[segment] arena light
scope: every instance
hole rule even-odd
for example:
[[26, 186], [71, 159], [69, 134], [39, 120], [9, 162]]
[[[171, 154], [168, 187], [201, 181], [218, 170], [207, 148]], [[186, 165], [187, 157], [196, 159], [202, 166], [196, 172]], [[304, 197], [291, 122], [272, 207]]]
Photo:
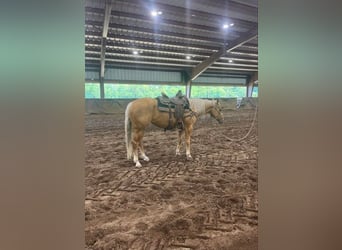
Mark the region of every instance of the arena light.
[[192, 59], [191, 58], [191, 56], [187, 55], [186, 58], [188, 60]]
[[133, 53], [134, 55], [138, 55], [140, 53], [138, 51], [134, 50]]
[[223, 26], [224, 29], [228, 29], [230, 27], [234, 26], [234, 23], [229, 23], [231, 24], [225, 23]]
[[152, 10], [151, 12], [151, 16], [155, 17], [159, 15], [162, 15], [162, 11]]
[[228, 62], [231, 63], [234, 61], [231, 59], [230, 58]]

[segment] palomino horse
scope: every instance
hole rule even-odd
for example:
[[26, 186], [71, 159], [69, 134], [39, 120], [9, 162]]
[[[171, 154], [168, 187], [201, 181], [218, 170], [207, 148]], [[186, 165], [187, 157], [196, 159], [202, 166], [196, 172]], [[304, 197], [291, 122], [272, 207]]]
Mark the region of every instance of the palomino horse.
[[[125, 134], [127, 154], [127, 159], [133, 159], [133, 160], [137, 167], [141, 167], [138, 156], [138, 151], [140, 151], [140, 158], [148, 162], [149, 160], [145, 153], [142, 141], [146, 127], [151, 123], [160, 128], [167, 128], [169, 124], [169, 112], [162, 112], [158, 110], [157, 99], [153, 98], [142, 98], [132, 101], [127, 105], [125, 113]], [[205, 114], [209, 114], [221, 124], [223, 121], [220, 104], [218, 100], [189, 99], [190, 107], [190, 112], [186, 112], [183, 119], [184, 129], [178, 131], [178, 141], [176, 149], [176, 155], [180, 155], [181, 140], [183, 132], [185, 132], [186, 152], [186, 156], [188, 160], [192, 159], [190, 152], [190, 139], [193, 129], [193, 127], [198, 117]], [[173, 117], [171, 121], [173, 127], [176, 127], [176, 119]]]

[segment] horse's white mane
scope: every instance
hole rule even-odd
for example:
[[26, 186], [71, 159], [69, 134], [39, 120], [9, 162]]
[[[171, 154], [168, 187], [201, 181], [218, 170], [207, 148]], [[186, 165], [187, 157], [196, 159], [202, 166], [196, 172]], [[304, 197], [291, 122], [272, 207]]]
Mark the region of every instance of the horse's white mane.
[[198, 114], [198, 115], [202, 115], [205, 114], [206, 110], [206, 108], [214, 106], [216, 102], [216, 100], [207, 100], [203, 99], [189, 98], [190, 106], [191, 110], [192, 110]]

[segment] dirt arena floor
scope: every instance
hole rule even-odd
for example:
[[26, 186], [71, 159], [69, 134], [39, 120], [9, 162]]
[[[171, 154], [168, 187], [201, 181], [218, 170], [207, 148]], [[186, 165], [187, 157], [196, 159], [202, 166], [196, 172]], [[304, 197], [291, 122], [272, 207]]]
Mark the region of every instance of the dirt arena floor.
[[258, 222], [257, 171], [258, 146], [257, 123], [249, 137], [241, 142], [229, 142], [226, 137], [239, 138], [246, 134], [253, 119], [254, 109], [224, 110], [225, 123], [219, 124], [210, 117], [204, 117], [196, 123], [192, 139], [192, 151], [193, 161], [186, 161], [184, 146], [180, 157], [175, 156], [177, 131], [164, 131], [151, 125], [145, 133], [144, 142], [146, 153], [150, 158], [149, 162], [140, 161], [144, 167], [138, 168], [134, 167], [133, 162], [127, 160], [124, 139], [124, 114], [108, 115], [87, 115], [85, 119], [86, 125], [85, 135], [86, 153], [85, 178], [86, 193], [85, 210], [85, 221], [86, 249], [142, 249], [151, 250], [164, 249], [257, 250], [257, 232]]

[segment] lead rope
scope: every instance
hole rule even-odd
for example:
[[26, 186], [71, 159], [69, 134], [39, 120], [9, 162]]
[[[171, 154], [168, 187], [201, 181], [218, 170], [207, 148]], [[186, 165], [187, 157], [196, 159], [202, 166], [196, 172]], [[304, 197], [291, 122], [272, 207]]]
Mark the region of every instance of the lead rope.
[[255, 109], [255, 111], [253, 120], [249, 129], [249, 130], [246, 135], [239, 139], [234, 139], [222, 134], [222, 136], [226, 138], [228, 140], [234, 142], [238, 142], [243, 140], [247, 138], [252, 130], [252, 129], [254, 126], [256, 118], [258, 106], [256, 104]]

